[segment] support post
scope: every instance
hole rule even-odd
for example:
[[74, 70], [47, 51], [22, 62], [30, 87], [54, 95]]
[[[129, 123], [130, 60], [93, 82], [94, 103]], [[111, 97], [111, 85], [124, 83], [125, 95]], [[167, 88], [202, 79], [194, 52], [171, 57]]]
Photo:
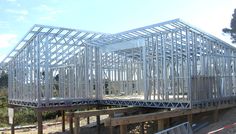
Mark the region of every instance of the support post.
[[127, 125], [120, 125], [120, 134], [126, 134], [127, 132]]
[[100, 134], [100, 127], [101, 129], [100, 122], [100, 115], [98, 115], [97, 117], [96, 115], [97, 125], [97, 134]]
[[[101, 125], [100, 124], [100, 115], [98, 115], [96, 116], [97, 130], [97, 134], [100, 134]], [[96, 108], [98, 111], [100, 109], [99, 105], [97, 105]]]
[[[113, 126], [111, 125], [110, 124], [109, 129], [110, 134], [113, 134]], [[114, 117], [114, 113], [110, 114], [109, 113], [109, 118], [113, 118]]]
[[158, 120], [155, 120], [153, 126], [153, 133], [159, 132], [158, 131]]
[[219, 110], [217, 108], [215, 111], [214, 109], [213, 120], [215, 122], [217, 122], [219, 119]]
[[164, 130], [164, 119], [160, 119], [159, 121], [158, 119], [158, 131], [160, 131]]
[[38, 110], [37, 109], [37, 114], [38, 128], [38, 134], [43, 134], [43, 130], [42, 117], [42, 111]]
[[144, 134], [144, 122], [141, 122], [140, 125], [140, 134]]
[[79, 117], [75, 117], [74, 119], [75, 125], [75, 134], [79, 134], [80, 132], [80, 118]]
[[[87, 120], [87, 124], [90, 124], [90, 117], [88, 115]], [[87, 111], [89, 111], [90, 110], [88, 105]]]
[[192, 114], [188, 114], [190, 115], [187, 115], [187, 119], [190, 125], [192, 125], [193, 121]]
[[87, 124], [90, 124], [90, 117], [87, 117]]
[[165, 121], [165, 128], [169, 128], [170, 126], [170, 118], [166, 118]]
[[13, 121], [11, 125], [11, 134], [15, 134], [14, 125], [14, 119], [13, 117]]
[[62, 132], [65, 132], [65, 112], [66, 111], [62, 110]]
[[8, 111], [9, 123], [11, 126], [11, 134], [15, 134], [14, 125], [14, 113], [15, 109], [13, 108], [8, 108]]
[[69, 116], [69, 126], [70, 134], [73, 134], [73, 116]]
[[[140, 134], [144, 134], [144, 122], [142, 122], [139, 124], [140, 130]], [[142, 114], [142, 111], [140, 111], [139, 114]], [[127, 113], [124, 114], [127, 115]]]

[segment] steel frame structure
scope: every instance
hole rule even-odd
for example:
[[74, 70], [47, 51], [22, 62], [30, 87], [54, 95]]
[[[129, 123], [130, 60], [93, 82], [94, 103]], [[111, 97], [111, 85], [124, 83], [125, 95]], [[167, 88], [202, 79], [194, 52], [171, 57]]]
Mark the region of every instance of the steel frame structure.
[[125, 105], [165, 108], [187, 108], [198, 107], [203, 105], [222, 104], [236, 102], [236, 81], [235, 76], [236, 66], [236, 49], [228, 44], [213, 36], [201, 31], [178, 19], [173, 20], [148, 26], [114, 34], [108, 34], [64, 28], [39, 25], [35, 25], [25, 36], [8, 56], [3, 60], [1, 64], [3, 68], [7, 68], [9, 77], [8, 83], [9, 103], [15, 105], [35, 107], [68, 106], [90, 104]]

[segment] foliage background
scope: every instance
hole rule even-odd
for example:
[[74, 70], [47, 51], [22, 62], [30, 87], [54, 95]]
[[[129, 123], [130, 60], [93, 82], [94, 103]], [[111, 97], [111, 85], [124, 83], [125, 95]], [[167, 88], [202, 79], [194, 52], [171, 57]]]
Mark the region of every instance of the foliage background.
[[[8, 78], [7, 73], [3, 72], [2, 73], [0, 77], [0, 127], [7, 127], [9, 126], [8, 122], [8, 118], [7, 95], [7, 84]], [[36, 123], [37, 119], [34, 109], [30, 108], [18, 108], [15, 112], [14, 118], [15, 124], [16, 125], [23, 125], [32, 124]], [[43, 115], [43, 119], [45, 120], [54, 119], [62, 114], [58, 111], [56, 112], [44, 112]]]

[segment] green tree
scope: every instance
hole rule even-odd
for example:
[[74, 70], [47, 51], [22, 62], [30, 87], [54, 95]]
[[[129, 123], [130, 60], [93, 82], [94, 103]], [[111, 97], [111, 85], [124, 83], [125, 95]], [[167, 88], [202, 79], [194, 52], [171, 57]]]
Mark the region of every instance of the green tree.
[[7, 88], [8, 84], [8, 75], [5, 71], [1, 71], [3, 72], [0, 74], [0, 88]]
[[233, 14], [232, 15], [233, 19], [232, 17], [230, 27], [232, 28], [224, 28], [223, 31], [225, 33], [230, 34], [232, 41], [232, 43], [236, 43], [236, 9], [235, 9]]

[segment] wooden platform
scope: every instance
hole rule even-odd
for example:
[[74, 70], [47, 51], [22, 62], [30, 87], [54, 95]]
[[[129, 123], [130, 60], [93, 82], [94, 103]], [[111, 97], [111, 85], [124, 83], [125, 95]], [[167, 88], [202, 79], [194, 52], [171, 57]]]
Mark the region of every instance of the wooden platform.
[[[101, 115], [105, 115], [106, 113], [110, 117], [106, 119], [104, 123], [105, 127], [109, 127], [110, 129], [110, 133], [112, 134], [112, 128], [116, 126], [120, 126], [120, 134], [124, 134], [127, 133], [127, 125], [140, 123], [141, 127], [143, 122], [153, 121], [157, 121], [157, 125], [158, 131], [162, 130], [166, 127], [165, 126], [164, 124], [168, 123], [169, 119], [177, 117], [186, 116], [187, 120], [191, 125], [193, 121], [193, 118], [192, 120], [194, 114], [203, 113], [210, 111], [213, 111], [213, 117], [216, 122], [218, 118], [218, 114], [219, 110], [224, 109], [231, 108], [236, 106], [235, 104], [227, 104], [229, 105], [215, 106], [203, 108], [190, 109], [184, 110], [174, 109], [170, 110], [166, 109], [159, 109], [158, 111], [154, 111], [150, 113], [146, 113], [142, 111], [146, 110], [142, 108], [132, 107], [115, 108], [109, 109], [94, 110], [86, 111], [79, 111], [66, 113], [67, 116], [74, 119], [75, 126], [74, 133], [79, 134], [80, 130], [80, 126], [79, 124], [80, 118], [84, 118], [92, 116], [96, 116], [98, 117]], [[123, 117], [115, 117], [114, 114], [117, 113], [123, 113]], [[136, 115], [132, 115], [128, 116], [126, 113], [128, 112], [136, 112]], [[97, 120], [97, 125], [100, 125], [100, 121]], [[73, 127], [71, 124], [71, 132], [73, 132]]]

